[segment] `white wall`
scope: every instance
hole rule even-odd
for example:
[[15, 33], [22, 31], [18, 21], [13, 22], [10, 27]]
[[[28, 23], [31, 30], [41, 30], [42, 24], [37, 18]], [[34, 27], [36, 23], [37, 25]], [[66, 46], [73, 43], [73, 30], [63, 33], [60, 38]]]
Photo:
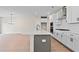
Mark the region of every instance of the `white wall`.
[[2, 19], [2, 34], [13, 33], [20, 33], [31, 34], [35, 31], [35, 27], [36, 23], [39, 19], [38, 17], [15, 17], [13, 18], [14, 22], [14, 24], [8, 24], [9, 21], [10, 23], [10, 18], [8, 17], [6, 17]]

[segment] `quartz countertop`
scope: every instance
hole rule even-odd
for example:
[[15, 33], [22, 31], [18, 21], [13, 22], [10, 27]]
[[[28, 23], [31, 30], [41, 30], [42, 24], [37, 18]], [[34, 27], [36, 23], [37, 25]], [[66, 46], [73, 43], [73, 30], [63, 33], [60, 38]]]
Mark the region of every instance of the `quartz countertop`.
[[34, 32], [34, 35], [51, 35], [51, 33], [46, 31], [38, 31]]

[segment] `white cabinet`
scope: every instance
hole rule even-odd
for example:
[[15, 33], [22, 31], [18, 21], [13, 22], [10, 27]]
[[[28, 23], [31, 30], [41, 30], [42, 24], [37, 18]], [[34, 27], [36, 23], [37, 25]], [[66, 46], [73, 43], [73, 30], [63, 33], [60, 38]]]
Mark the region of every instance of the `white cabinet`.
[[56, 31], [54, 34], [56, 39], [62, 43], [69, 48], [74, 51], [79, 52], [79, 35], [77, 35], [72, 33], [66, 32]]
[[56, 31], [54, 35], [55, 35], [55, 38], [59, 41], [61, 41], [61, 32], [57, 31]]
[[62, 41], [61, 38], [62, 32], [58, 32], [58, 38], [60, 39], [57, 39], [61, 42]]
[[67, 42], [67, 34], [63, 32], [61, 35], [61, 41], [65, 46]]
[[62, 9], [61, 7], [57, 13], [58, 13], [58, 20], [62, 20], [66, 18], [66, 13], [67, 15], [66, 10], [66, 6], [63, 6]]
[[62, 16], [62, 10], [61, 8], [58, 12], [58, 18], [61, 18]]
[[73, 49], [75, 51], [79, 52], [79, 35], [75, 35], [74, 38]]
[[61, 38], [60, 42], [62, 43], [69, 48], [73, 50], [73, 45], [74, 39], [72, 35], [67, 32], [62, 32], [61, 34]]
[[61, 39], [61, 41], [63, 44], [71, 49], [73, 49], [73, 40], [71, 36], [68, 32], [62, 32]]
[[67, 44], [66, 45], [71, 49], [74, 51], [79, 51], [79, 35], [71, 34], [70, 33], [70, 37], [68, 34], [67, 39], [68, 37], [67, 42]]
[[67, 35], [67, 44], [66, 44], [69, 48], [73, 50], [73, 44], [74, 40], [73, 35], [69, 34], [71, 35]]
[[63, 7], [57, 12], [58, 14], [58, 20], [61, 20], [64, 15]]
[[79, 7], [77, 6], [68, 6], [67, 9], [67, 23], [74, 23], [79, 22]]
[[63, 33], [62, 37], [62, 41], [61, 42], [69, 48], [74, 51], [79, 52], [79, 35], [77, 35], [70, 33], [71, 34], [67, 33]]
[[68, 6], [67, 7], [67, 23], [71, 23], [72, 21], [72, 7]]

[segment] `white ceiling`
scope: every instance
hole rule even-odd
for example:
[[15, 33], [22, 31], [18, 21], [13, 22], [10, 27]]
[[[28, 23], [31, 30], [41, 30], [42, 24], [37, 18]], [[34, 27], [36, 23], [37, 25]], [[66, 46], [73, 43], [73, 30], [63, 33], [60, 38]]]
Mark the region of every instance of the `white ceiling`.
[[3, 17], [10, 16], [11, 12], [15, 15], [22, 15], [27, 16], [25, 15], [30, 16], [47, 16], [49, 14], [54, 12], [60, 8], [62, 7], [58, 6], [54, 6], [52, 9], [52, 6], [0, 6], [0, 17]]

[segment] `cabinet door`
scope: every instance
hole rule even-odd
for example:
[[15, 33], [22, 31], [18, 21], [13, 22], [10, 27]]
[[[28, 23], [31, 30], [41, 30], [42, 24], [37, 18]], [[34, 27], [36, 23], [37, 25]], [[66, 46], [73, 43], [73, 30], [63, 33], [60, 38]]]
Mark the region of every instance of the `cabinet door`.
[[79, 6], [76, 6], [72, 7], [72, 20], [75, 22], [79, 22]]
[[56, 32], [56, 36], [57, 40], [61, 41], [61, 33], [60, 32]]
[[72, 36], [67, 36], [67, 44], [66, 45], [71, 49], [73, 49], [73, 45], [74, 39]]
[[60, 32], [60, 40], [62, 44], [63, 42], [63, 37], [64, 39], [63, 35], [63, 34], [64, 33]]
[[66, 40], [67, 42], [66, 38], [67, 40], [66, 33], [62, 33], [61, 38], [61, 42], [65, 45], [67, 44]]
[[79, 36], [75, 36], [74, 38], [74, 42], [73, 46], [74, 48], [73, 47], [74, 51], [75, 51], [79, 52]]
[[72, 7], [72, 21], [75, 22], [79, 22], [79, 6], [76, 6]]
[[70, 23], [74, 23], [79, 22], [79, 7], [77, 6], [69, 6], [71, 7], [67, 7], [67, 22]]
[[67, 23], [71, 23], [72, 21], [72, 7], [70, 6], [65, 7], [67, 8]]
[[63, 12], [62, 7], [58, 12], [58, 19], [61, 18], [62, 18], [63, 14]]
[[51, 51], [51, 47], [50, 36], [48, 35], [35, 35], [34, 38], [34, 51], [37, 52], [47, 52]]

